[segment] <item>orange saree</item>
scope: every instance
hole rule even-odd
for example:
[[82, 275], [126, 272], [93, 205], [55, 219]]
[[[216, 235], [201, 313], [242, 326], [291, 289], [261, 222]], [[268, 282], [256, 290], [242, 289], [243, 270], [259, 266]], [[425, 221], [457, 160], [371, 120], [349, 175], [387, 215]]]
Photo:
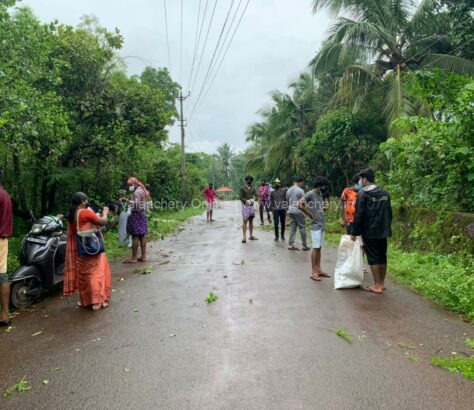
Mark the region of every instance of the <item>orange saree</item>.
[[[64, 280], [64, 295], [70, 295], [79, 290], [80, 300], [81, 306], [86, 306], [105, 303], [111, 299], [111, 272], [105, 252], [96, 256], [86, 257], [79, 256], [77, 249], [77, 241], [76, 237], [77, 229], [76, 223], [68, 225], [65, 269]], [[92, 211], [88, 209], [84, 209], [79, 216], [79, 229], [84, 230], [91, 229], [91, 225], [97, 223], [97, 215]]]

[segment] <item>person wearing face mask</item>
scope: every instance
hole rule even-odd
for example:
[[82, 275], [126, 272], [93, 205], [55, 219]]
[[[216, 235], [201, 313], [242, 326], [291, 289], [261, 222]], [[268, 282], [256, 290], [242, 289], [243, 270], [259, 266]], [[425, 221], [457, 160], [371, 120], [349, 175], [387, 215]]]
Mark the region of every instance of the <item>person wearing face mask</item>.
[[307, 193], [300, 202], [301, 204], [305, 204], [307, 208], [312, 216], [311, 229], [312, 249], [311, 260], [312, 272], [310, 278], [315, 281], [321, 281], [321, 278], [331, 277], [321, 269], [321, 250], [324, 243], [325, 224], [324, 203], [324, 197], [323, 193], [329, 192], [327, 188], [330, 182], [327, 178], [319, 176], [313, 181], [313, 189]]
[[92, 308], [95, 311], [107, 307], [110, 300], [112, 291], [111, 284], [111, 274], [109, 265], [105, 251], [94, 256], [80, 256], [78, 252], [77, 237], [78, 228], [82, 231], [90, 230], [97, 226], [105, 226], [107, 223], [108, 208], [104, 206], [101, 217], [89, 209], [87, 195], [81, 192], [76, 192], [72, 197], [72, 205], [69, 211], [68, 216], [67, 241], [65, 262], [64, 281], [64, 295], [71, 295], [78, 291], [79, 293], [79, 306]]
[[[147, 204], [150, 199], [150, 195], [144, 184], [135, 177], [130, 177], [127, 182], [129, 190], [132, 194], [132, 199], [130, 203], [130, 214], [127, 221], [127, 233], [132, 236], [132, 254], [131, 258], [124, 261], [123, 263], [133, 264], [134, 263], [147, 261], [146, 252], [146, 240], [148, 221], [146, 210], [147, 210]], [[138, 258], [138, 250], [139, 246], [141, 251], [141, 256]]]
[[249, 175], [245, 177], [245, 184], [241, 187], [239, 196], [241, 201], [242, 207], [242, 219], [243, 217], [242, 232], [243, 236], [242, 243], [246, 243], [247, 224], [248, 225], [249, 235], [250, 233], [249, 240], [258, 240], [253, 234], [253, 221], [255, 217], [255, 202], [258, 196], [255, 188], [253, 185], [253, 177]]
[[271, 224], [271, 222], [269, 202], [270, 191], [269, 186], [266, 180], [262, 180], [258, 191], [259, 203], [259, 210], [261, 225], [262, 227], [264, 224], [264, 212], [268, 213], [267, 214], [269, 224]]
[[361, 181], [363, 187], [358, 191], [355, 216], [351, 235], [351, 239], [355, 241], [357, 236], [361, 235], [364, 245], [364, 249], [367, 256], [367, 260], [372, 272], [374, 280], [374, 285], [363, 289], [370, 292], [378, 294], [382, 294], [385, 289], [385, 280], [387, 268], [387, 253], [388, 239], [391, 235], [392, 211], [390, 197], [389, 193], [375, 184], [375, 172], [371, 169], [366, 169], [360, 173]]
[[275, 241], [278, 241], [280, 233], [279, 227], [281, 227], [281, 238], [284, 242], [285, 238], [285, 234], [286, 212], [287, 207], [286, 194], [286, 189], [282, 189], [280, 180], [278, 178], [274, 180], [275, 189], [270, 193], [270, 209], [272, 210], [273, 214], [274, 221]]
[[347, 234], [350, 235], [352, 234], [352, 229], [354, 221], [356, 203], [357, 199], [357, 194], [361, 186], [358, 184], [361, 184], [361, 178], [359, 174], [357, 174], [352, 177], [353, 186], [345, 188], [341, 196], [341, 200], [342, 204], [341, 209], [341, 223], [346, 229]]

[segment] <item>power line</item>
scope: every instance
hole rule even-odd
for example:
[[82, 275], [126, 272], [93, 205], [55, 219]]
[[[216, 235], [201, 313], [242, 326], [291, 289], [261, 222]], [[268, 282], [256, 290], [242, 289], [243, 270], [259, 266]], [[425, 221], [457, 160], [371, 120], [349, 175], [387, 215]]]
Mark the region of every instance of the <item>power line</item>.
[[203, 57], [206, 47], [209, 34], [212, 24], [217, 4], [217, 0], [215, 0], [215, 1], [209, 25], [204, 42], [203, 48], [201, 54], [195, 76], [192, 84], [191, 89], [193, 89], [197, 79], [199, 70], [202, 62]]
[[[235, 0], [232, 0], [223, 25], [217, 42], [210, 62], [206, 73], [204, 77], [204, 79], [196, 101], [199, 101], [199, 99], [207, 83], [212, 68], [213, 70], [213, 64], [216, 57], [217, 52], [221, 43], [222, 38], [229, 19], [230, 14], [231, 14], [234, 3]], [[228, 32], [230, 30], [230, 26], [229, 28]]]
[[247, 2], [244, 8], [237, 24], [225, 51], [213, 75], [213, 77], [202, 99], [199, 101], [196, 100], [196, 102], [191, 113], [188, 121], [190, 121], [194, 113], [198, 108], [198, 104], [200, 106], [206, 97], [214, 82], [220, 69], [227, 54], [235, 36], [238, 29], [242, 21], [249, 4], [251, 0], [247, 0]]
[[197, 50], [199, 46], [205, 15], [207, 10], [208, 2], [210, 0], [206, 0], [206, 4], [204, 10], [201, 24], [201, 28], [199, 30], [200, 20], [201, 6], [202, 0], [199, 0], [198, 16], [197, 18], [195, 38], [195, 42], [193, 54], [192, 64], [187, 83], [187, 89], [189, 89], [190, 84], [193, 72], [197, 54]]
[[171, 72], [171, 66], [170, 49], [170, 45], [169, 40], [167, 16], [166, 0], [163, 0], [164, 12], [165, 21], [166, 33], [167, 46], [168, 60], [169, 68]]

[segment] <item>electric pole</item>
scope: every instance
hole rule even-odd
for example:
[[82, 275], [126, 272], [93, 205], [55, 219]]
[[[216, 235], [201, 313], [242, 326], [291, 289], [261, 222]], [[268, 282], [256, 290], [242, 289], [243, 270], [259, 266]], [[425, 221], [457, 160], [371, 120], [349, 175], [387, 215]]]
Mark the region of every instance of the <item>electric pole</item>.
[[181, 200], [183, 204], [187, 204], [187, 174], [186, 168], [185, 145], [185, 136], [183, 106], [183, 101], [189, 97], [190, 94], [189, 91], [187, 96], [183, 97], [181, 87], [180, 92], [178, 99], [180, 102], [180, 116], [181, 138], [181, 174], [182, 178], [181, 187]]

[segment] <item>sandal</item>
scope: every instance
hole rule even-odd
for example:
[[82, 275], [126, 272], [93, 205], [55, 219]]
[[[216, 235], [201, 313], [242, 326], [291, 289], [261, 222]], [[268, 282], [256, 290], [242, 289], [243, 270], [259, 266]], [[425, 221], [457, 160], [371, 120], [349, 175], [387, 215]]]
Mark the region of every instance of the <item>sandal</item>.
[[300, 249], [295, 246], [291, 246], [287, 248], [289, 249], [287, 250], [298, 250]]
[[138, 262], [138, 260], [129, 259], [122, 262], [124, 264], [134, 264]]
[[240, 242], [244, 243], [248, 242], [244, 239]]
[[310, 276], [310, 280], [311, 279], [315, 281], [321, 281], [321, 279], [317, 276]]
[[320, 277], [330, 278], [332, 276], [326, 273], [320, 273], [319, 276]]
[[102, 304], [95, 304], [91, 306], [91, 309], [94, 311], [98, 311], [102, 308]]
[[253, 236], [252, 236], [248, 239], [253, 240], [257, 240], [259, 239]]
[[136, 259], [138, 260], [136, 261], [141, 262], [147, 262], [147, 259], [142, 257]]

